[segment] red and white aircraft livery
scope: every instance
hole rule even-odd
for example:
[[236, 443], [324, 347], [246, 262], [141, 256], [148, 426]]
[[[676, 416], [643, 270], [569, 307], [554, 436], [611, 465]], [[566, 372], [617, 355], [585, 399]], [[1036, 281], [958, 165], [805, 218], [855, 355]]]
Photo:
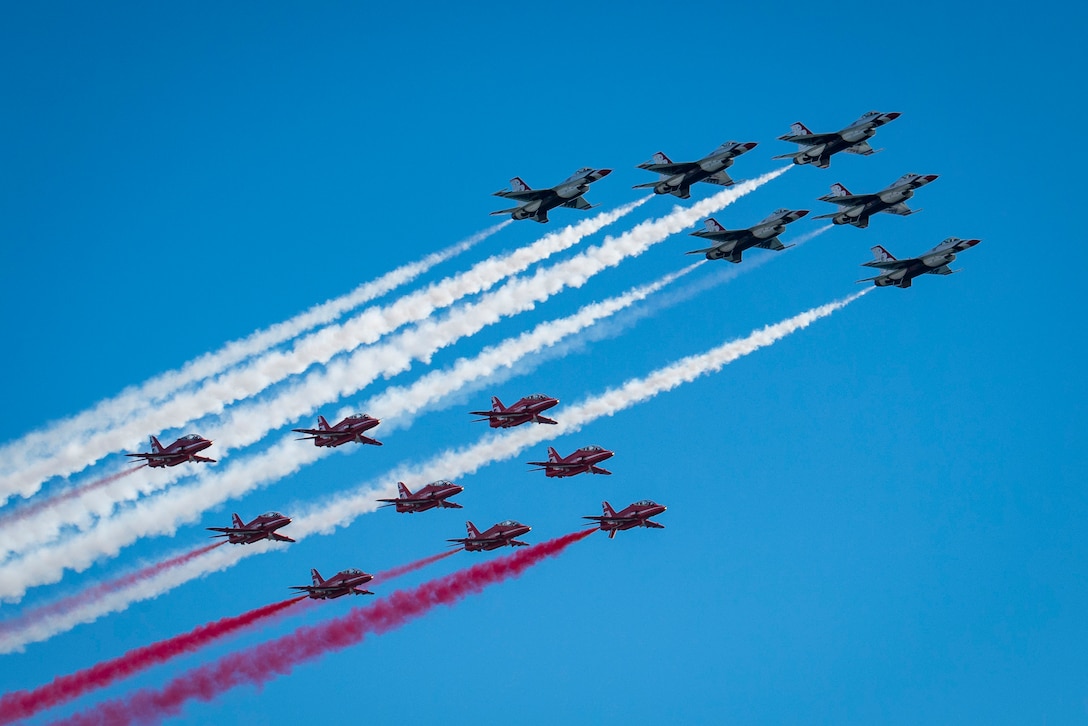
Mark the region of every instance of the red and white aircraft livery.
[[292, 429], [292, 431], [309, 435], [298, 440], [313, 440], [316, 447], [336, 447], [351, 442], [382, 446], [381, 442], [362, 434], [368, 430], [375, 427], [380, 423], [380, 419], [374, 418], [366, 414], [353, 414], [345, 418], [334, 426], [330, 426], [324, 416], [318, 416], [318, 429]]
[[311, 569], [313, 585], [309, 586], [292, 586], [291, 589], [306, 591], [309, 597], [315, 599], [334, 599], [346, 595], [373, 595], [374, 593], [357, 587], [371, 581], [374, 576], [357, 569], [348, 569], [340, 572], [326, 580], [322, 578], [316, 569]]
[[150, 436], [151, 452], [128, 454], [126, 456], [146, 459], [147, 466], [154, 468], [170, 467], [189, 462], [216, 463], [214, 459], [198, 456], [197, 453], [211, 446], [213, 442], [196, 434], [191, 434], [180, 438], [168, 446], [164, 448], [155, 436]]
[[397, 513], [409, 513], [422, 512], [434, 508], [463, 508], [458, 504], [447, 501], [447, 498], [462, 492], [464, 488], [447, 480], [439, 480], [426, 485], [414, 494], [409, 490], [403, 482], [398, 482], [399, 497], [395, 499], [378, 499], [377, 501], [387, 503], [383, 506], [395, 505]]
[[566, 477], [588, 472], [594, 474], [611, 475], [609, 471], [595, 465], [612, 457], [614, 452], [598, 446], [592, 445], [580, 448], [567, 457], [561, 457], [552, 446], [548, 448], [548, 462], [528, 462], [529, 465], [541, 467], [530, 471], [544, 470], [547, 477]]
[[663, 513], [667, 508], [650, 500], [643, 500], [634, 503], [617, 513], [606, 500], [602, 503], [603, 511], [603, 516], [586, 516], [582, 518], [598, 521], [600, 530], [609, 532], [608, 537], [612, 539], [617, 531], [630, 529], [635, 527], [664, 528], [664, 526], [648, 519], [651, 517]]
[[474, 421], [488, 420], [491, 428], [508, 428], [530, 422], [542, 424], [558, 424], [555, 420], [539, 415], [544, 411], [553, 407], [559, 403], [559, 399], [540, 394], [534, 394], [520, 399], [509, 407], [504, 406], [498, 397], [491, 397], [492, 409], [488, 411], [474, 411], [469, 414], [474, 415], [488, 417]]
[[513, 520], [507, 520], [494, 525], [481, 534], [471, 521], [466, 522], [468, 537], [459, 539], [451, 539], [447, 541], [461, 544], [466, 551], [487, 551], [496, 549], [503, 546], [528, 546], [528, 543], [513, 539], [532, 531], [530, 527]]
[[249, 544], [265, 539], [284, 542], [292, 542], [296, 541], [274, 531], [291, 523], [291, 519], [277, 512], [269, 512], [261, 515], [247, 524], [243, 524], [238, 514], [234, 513], [232, 518], [233, 526], [229, 528], [205, 528], [211, 531], [223, 533], [212, 537], [226, 537], [229, 544]]

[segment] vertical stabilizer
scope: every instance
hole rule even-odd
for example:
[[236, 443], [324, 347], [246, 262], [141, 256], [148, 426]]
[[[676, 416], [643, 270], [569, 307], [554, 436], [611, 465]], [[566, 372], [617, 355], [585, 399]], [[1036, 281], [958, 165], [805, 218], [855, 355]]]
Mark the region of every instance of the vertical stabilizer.
[[510, 180], [510, 183], [513, 191], [528, 191], [532, 189], [519, 177], [515, 177]]
[[239, 529], [243, 528], [244, 524], [237, 513], [232, 514], [232, 521], [234, 528]]
[[505, 407], [497, 396], [492, 396], [491, 399], [492, 407], [492, 411], [497, 412], [501, 412], [505, 410]]
[[398, 482], [398, 491], [400, 498], [405, 499], [411, 496], [411, 492], [410, 491], [403, 482]]
[[312, 582], [314, 586], [318, 586], [322, 584], [324, 580], [316, 569], [311, 569]]
[[893, 261], [897, 259], [883, 247], [878, 244], [870, 249], [874, 256], [874, 260], [880, 262]]
[[469, 538], [472, 539], [478, 538], [480, 536], [480, 532], [471, 521], [467, 521], [466, 524], [467, 533]]

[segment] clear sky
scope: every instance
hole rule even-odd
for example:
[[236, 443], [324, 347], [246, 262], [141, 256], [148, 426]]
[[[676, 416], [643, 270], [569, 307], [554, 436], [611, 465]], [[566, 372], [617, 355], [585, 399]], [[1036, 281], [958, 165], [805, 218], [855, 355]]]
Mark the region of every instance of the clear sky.
[[[868, 229], [836, 228], [787, 253], [749, 252], [740, 268], [768, 255], [776, 258], [564, 357], [543, 362], [379, 437], [385, 447], [348, 447], [165, 536], [142, 539], [113, 558], [0, 606], [1, 619], [206, 541], [204, 528], [273, 509], [286, 512], [491, 433], [465, 415], [496, 393], [506, 402], [540, 391], [563, 399], [554, 412], [675, 360], [856, 291], [873, 244], [909, 257], [955, 235], [983, 240], [954, 263], [962, 275], [919, 278], [910, 290], [880, 289], [807, 329], [697, 381], [551, 442], [563, 453], [589, 443], [613, 449], [612, 476], [548, 480], [523, 464], [544, 455], [544, 445], [460, 479], [464, 510], [399, 516], [388, 510], [362, 516], [351, 527], [259, 557], [0, 659], [0, 692], [29, 687], [203, 623], [281, 599], [314, 568], [378, 571], [437, 552], [472, 519], [482, 528], [511, 517], [532, 525], [533, 543], [574, 530], [607, 499], [618, 508], [647, 497], [667, 505], [663, 529], [594, 536], [521, 577], [306, 666], [258, 691], [245, 687], [186, 710], [181, 723], [332, 717], [413, 724], [500, 719], [520, 723], [1072, 723], [1088, 718], [1088, 554], [1082, 277], [1086, 266], [1079, 197], [1085, 10], [1074, 5], [860, 4], [577, 3], [539, 5], [330, 3], [306, 12], [291, 4], [10, 4], [0, 31], [0, 338], [3, 342], [0, 445], [129, 387], [489, 227], [505, 201], [489, 196], [514, 176], [548, 187], [583, 165], [615, 169], [586, 196], [604, 211], [639, 198], [651, 175], [634, 167], [660, 149], [676, 160], [696, 159], [727, 140], [760, 142], [730, 170], [740, 180], [778, 169], [791, 122], [831, 132], [871, 109], [903, 113], [872, 140], [877, 156], [836, 156], [829, 170], [798, 166], [714, 216], [727, 227], [750, 226], [778, 207], [813, 209], [782, 240], [816, 230], [830, 184], [873, 192], [908, 172], [941, 175], [910, 202], [919, 216], [875, 216]], [[322, 410], [333, 412], [553, 318], [683, 267], [701, 242], [679, 234], [577, 288]], [[154, 670], [42, 716], [67, 715], [275, 636], [361, 605], [342, 598]], [[381, 302], [595, 214], [556, 209], [548, 226], [519, 221]], [[672, 197], [655, 199], [557, 259], [672, 209]], [[464, 553], [398, 582], [407, 586], [496, 555]], [[706, 263], [678, 285], [694, 285], [730, 263]], [[115, 468], [120, 451], [72, 482]], [[693, 202], [718, 190], [699, 184]]]

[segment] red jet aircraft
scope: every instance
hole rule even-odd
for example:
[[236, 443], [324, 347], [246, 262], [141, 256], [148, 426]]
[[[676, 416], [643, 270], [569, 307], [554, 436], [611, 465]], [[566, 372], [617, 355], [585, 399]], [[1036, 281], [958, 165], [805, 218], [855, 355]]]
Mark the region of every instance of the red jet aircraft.
[[491, 397], [492, 407], [491, 411], [474, 411], [469, 414], [488, 417], [477, 421], [488, 420], [491, 428], [507, 428], [520, 425], [529, 422], [544, 424], [558, 424], [555, 420], [538, 415], [559, 403], [559, 399], [539, 394], [534, 394], [520, 399], [509, 407], [505, 407], [498, 397]]
[[548, 448], [549, 457], [547, 462], [528, 462], [529, 465], [541, 467], [530, 471], [544, 470], [547, 477], [565, 477], [587, 472], [594, 474], [610, 475], [611, 472], [594, 465], [612, 457], [615, 453], [598, 446], [586, 446], [577, 450], [567, 457], [561, 457], [552, 446]]
[[409, 490], [403, 482], [398, 482], [399, 499], [378, 499], [377, 501], [387, 503], [386, 506], [395, 505], [397, 513], [409, 513], [422, 512], [434, 508], [463, 508], [459, 505], [445, 500], [450, 497], [463, 491], [463, 487], [446, 480], [440, 480], [426, 485], [414, 494]]
[[229, 544], [249, 544], [264, 539], [286, 542], [296, 542], [292, 539], [274, 531], [291, 523], [291, 519], [277, 512], [268, 512], [258, 517], [247, 524], [243, 524], [237, 513], [233, 514], [233, 526], [229, 528], [205, 528], [211, 531], [223, 533], [212, 537], [226, 537]]
[[331, 428], [324, 416], [318, 416], [318, 429], [293, 429], [293, 431], [310, 435], [297, 440], [313, 440], [316, 447], [336, 447], [351, 442], [382, 446], [381, 442], [363, 435], [364, 432], [376, 427], [381, 421], [366, 414], [353, 414], [345, 418]]
[[513, 520], [506, 520], [493, 526], [481, 534], [471, 521], [466, 522], [468, 537], [460, 539], [451, 539], [447, 541], [462, 544], [466, 551], [487, 551], [496, 549], [503, 546], [528, 546], [528, 543], [516, 540], [515, 537], [528, 533], [532, 528]]
[[614, 511], [610, 504], [606, 501], [602, 502], [603, 516], [586, 516], [582, 518], [598, 521], [600, 530], [609, 532], [608, 537], [612, 539], [617, 531], [630, 529], [635, 527], [664, 528], [664, 526], [648, 519], [651, 517], [663, 513], [667, 508], [650, 500], [642, 500], [628, 506], [618, 513]]
[[306, 591], [311, 599], [334, 599], [346, 595], [373, 595], [374, 593], [357, 587], [371, 581], [374, 576], [357, 569], [348, 569], [340, 572], [326, 580], [322, 578], [316, 569], [311, 569], [313, 585], [309, 586], [292, 586], [291, 589]]
[[214, 459], [198, 456], [197, 453], [211, 446], [213, 442], [195, 434], [179, 437], [175, 442], [164, 448], [155, 436], [150, 436], [151, 452], [128, 454], [126, 456], [146, 459], [147, 466], [152, 468], [169, 467], [192, 461], [193, 462], [216, 463]]

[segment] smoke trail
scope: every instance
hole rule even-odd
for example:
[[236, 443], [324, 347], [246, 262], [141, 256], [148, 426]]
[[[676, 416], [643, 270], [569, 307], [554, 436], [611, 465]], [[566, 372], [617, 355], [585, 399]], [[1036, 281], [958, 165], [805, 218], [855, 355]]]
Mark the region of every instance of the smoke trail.
[[[14, 471], [37, 459], [52, 456], [58, 442], [89, 435], [148, 407], [155, 401], [189, 384], [214, 375], [247, 358], [293, 338], [311, 329], [328, 323], [348, 311], [410, 282], [439, 264], [470, 249], [511, 223], [508, 219], [448, 248], [431, 254], [419, 261], [399, 267], [371, 282], [362, 284], [350, 293], [315, 306], [291, 319], [256, 332], [245, 338], [229, 342], [217, 351], [205, 354], [185, 364], [181, 369], [162, 374], [137, 387], [127, 389], [114, 398], [103, 400], [90, 409], [76, 416], [50, 424], [45, 429], [29, 433], [21, 438], [0, 446], [0, 472]], [[0, 505], [16, 492], [0, 488]]]
[[17, 619], [0, 622], [0, 643], [10, 633], [25, 630], [52, 620], [63, 620], [74, 610], [84, 603], [97, 601], [110, 594], [129, 588], [138, 583], [152, 579], [164, 572], [184, 565], [221, 546], [223, 541], [203, 546], [145, 567], [117, 578], [102, 583], [44, 606], [33, 609]]
[[267, 352], [244, 366], [234, 369], [206, 382], [195, 391], [182, 393], [139, 415], [86, 438], [73, 438], [55, 457], [35, 462], [12, 473], [1, 485], [0, 496], [14, 492], [28, 496], [39, 488], [42, 481], [52, 476], [68, 475], [91, 465], [107, 454], [138, 443], [148, 432], [179, 427], [204, 415], [220, 413], [231, 403], [256, 394], [287, 377], [304, 372], [310, 365], [326, 363], [335, 356], [373, 342], [405, 324], [425, 319], [438, 309], [447, 307], [459, 299], [488, 289], [501, 280], [518, 273], [535, 263], [567, 248], [645, 203], [648, 197], [543, 237], [532, 244], [505, 255], [497, 255], [478, 263], [466, 272], [442, 280], [385, 306], [373, 306], [342, 323], [329, 325], [298, 340], [290, 350]]
[[[0, 528], [23, 522], [45, 510], [82, 496], [120, 480], [147, 466], [145, 463], [115, 473], [72, 488], [62, 493], [20, 508], [0, 516]], [[4, 541], [0, 546], [6, 549], [0, 552], [0, 557], [6, 556], [11, 550], [7, 550], [8, 541]]]
[[[388, 376], [408, 369], [414, 359], [427, 361], [436, 351], [505, 317], [527, 310], [567, 287], [581, 287], [594, 275], [642, 252], [784, 173], [791, 167], [784, 167], [725, 190], [688, 208], [677, 207], [664, 217], [642, 223], [627, 232], [524, 278], [515, 278], [471, 304], [462, 305], [440, 320], [427, 320], [380, 346], [361, 349], [288, 387], [270, 399], [233, 411], [223, 424], [236, 446], [256, 441], [269, 431], [296, 419], [320, 405], [349, 395], [383, 375]], [[179, 523], [191, 520], [209, 507], [291, 473], [320, 457], [320, 452], [285, 440], [260, 457], [260, 467], [253, 460], [203, 477], [194, 487], [172, 491], [152, 501], [144, 502], [88, 532], [69, 538], [53, 547], [38, 549], [19, 561], [0, 568], [0, 598], [20, 597], [27, 587], [57, 581], [65, 569], [81, 570], [103, 555], [112, 555], [139, 537], [173, 530]]]
[[216, 641], [259, 623], [306, 599], [304, 595], [254, 609], [237, 616], [227, 617], [198, 627], [186, 633], [136, 649], [73, 674], [57, 677], [51, 683], [29, 691], [14, 691], [0, 697], [0, 724], [8, 724], [72, 700], [90, 691], [99, 689], [183, 654], [191, 653]]
[[[874, 289], [867, 288], [844, 299], [818, 307], [756, 331], [744, 338], [726, 343], [702, 355], [688, 357], [645, 378], [629, 381], [624, 386], [566, 410], [559, 426], [512, 430], [502, 437], [487, 436], [474, 446], [445, 452], [422, 466], [400, 468], [382, 479], [385, 483], [360, 486], [348, 492], [327, 499], [293, 521], [292, 536], [301, 539], [312, 534], [328, 534], [378, 507], [377, 498], [393, 496], [396, 488], [390, 482], [414, 479], [456, 478], [476, 471], [483, 466], [518, 455], [530, 446], [561, 434], [575, 431], [602, 416], [611, 415], [703, 375], [714, 372], [738, 358], [756, 351], [833, 313]], [[157, 596], [181, 583], [210, 572], [226, 569], [242, 558], [265, 551], [254, 548], [220, 557], [202, 567], [194, 566], [189, 571], [149, 583], [137, 593], [121, 593], [80, 613], [80, 619], [70, 625], [59, 623], [49, 632], [21, 633], [0, 642], [0, 649], [10, 650], [64, 631], [79, 622], [88, 622], [104, 614], [123, 609], [132, 602]]]
[[380, 635], [422, 616], [439, 605], [451, 606], [489, 586], [517, 576], [546, 558], [558, 556], [570, 545], [587, 537], [596, 530], [582, 530], [522, 549], [513, 554], [484, 562], [410, 589], [396, 592], [368, 606], [355, 609], [344, 616], [325, 623], [300, 628], [285, 636], [230, 655], [185, 673], [158, 690], [146, 689], [119, 700], [104, 703], [62, 722], [69, 725], [149, 723], [180, 714], [185, 704], [192, 700], [209, 701], [234, 688], [243, 685], [261, 686], [278, 676], [290, 674], [296, 666], [359, 643], [368, 635]]
[[458, 553], [461, 550], [450, 550], [429, 556], [408, 564], [388, 569], [374, 576], [374, 583], [384, 583], [396, 578], [415, 571]]

